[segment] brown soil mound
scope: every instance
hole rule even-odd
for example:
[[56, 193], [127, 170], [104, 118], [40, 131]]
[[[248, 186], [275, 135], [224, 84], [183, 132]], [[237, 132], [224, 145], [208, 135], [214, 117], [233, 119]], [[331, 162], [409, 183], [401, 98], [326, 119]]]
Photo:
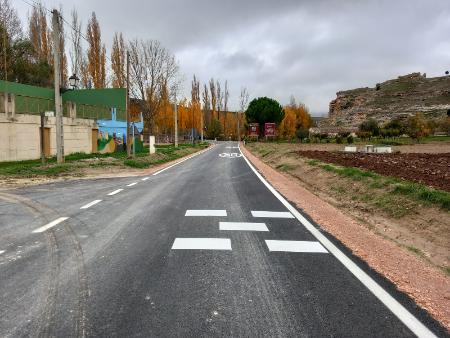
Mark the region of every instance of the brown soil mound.
[[378, 173], [382, 175], [391, 176], [420, 183], [446, 191], [450, 191], [450, 153], [433, 154], [405, 153], [383, 154], [350, 153], [319, 151], [296, 151], [295, 153], [301, 156], [348, 167], [356, 167], [369, 170]]

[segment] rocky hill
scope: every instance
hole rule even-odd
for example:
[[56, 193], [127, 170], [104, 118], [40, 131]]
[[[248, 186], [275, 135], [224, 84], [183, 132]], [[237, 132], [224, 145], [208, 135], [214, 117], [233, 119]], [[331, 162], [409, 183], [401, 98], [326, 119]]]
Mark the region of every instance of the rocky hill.
[[348, 129], [356, 129], [361, 122], [369, 118], [374, 118], [381, 124], [387, 121], [397, 118], [405, 118], [418, 112], [423, 113], [426, 117], [433, 118], [438, 118], [450, 114], [450, 76], [427, 78], [425, 74], [415, 73], [403, 76], [378, 84], [373, 88], [360, 88], [351, 90], [341, 91], [337, 93], [337, 98], [330, 102], [329, 111], [329, 118], [319, 122], [319, 127], [338, 127]]

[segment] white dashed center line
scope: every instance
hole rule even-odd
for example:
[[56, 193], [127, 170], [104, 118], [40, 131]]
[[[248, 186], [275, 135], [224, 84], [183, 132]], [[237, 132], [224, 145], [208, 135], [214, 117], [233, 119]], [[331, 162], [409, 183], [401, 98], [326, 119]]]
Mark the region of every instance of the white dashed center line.
[[220, 231], [221, 230], [242, 231], [269, 231], [265, 223], [259, 223], [237, 222], [219, 222]]
[[5, 251], [6, 250], [0, 250], [0, 254], [3, 254]]
[[87, 209], [96, 204], [100, 203], [103, 200], [95, 200], [79, 208], [82, 209]]
[[231, 243], [230, 239], [220, 238], [176, 238], [171, 249], [176, 250], [232, 250]]
[[226, 210], [187, 210], [185, 214], [185, 216], [227, 216], [227, 214]]
[[40, 233], [45, 231], [51, 228], [68, 219], [68, 217], [61, 217], [57, 219], [37, 229], [32, 232], [34, 233]]
[[145, 181], [149, 179], [151, 177], [145, 177], [140, 180]]
[[124, 190], [122, 189], [118, 189], [108, 194], [108, 196], [112, 196], [119, 193], [120, 192]]
[[257, 217], [274, 218], [296, 218], [289, 212], [283, 212], [263, 211], [251, 211], [253, 217]]
[[131, 187], [137, 184], [137, 182], [135, 182], [128, 184], [127, 187]]
[[288, 252], [293, 252], [314, 253], [328, 253], [326, 249], [317, 241], [297, 241], [275, 240], [265, 240], [268, 247], [269, 251]]

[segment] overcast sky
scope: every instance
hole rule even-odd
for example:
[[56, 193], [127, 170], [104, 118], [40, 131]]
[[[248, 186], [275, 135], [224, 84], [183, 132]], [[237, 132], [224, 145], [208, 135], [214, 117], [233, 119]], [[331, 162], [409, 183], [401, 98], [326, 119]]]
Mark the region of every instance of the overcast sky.
[[[308, 106], [314, 115], [328, 112], [328, 105], [337, 91], [358, 87], [373, 86], [379, 82], [415, 71], [426, 72], [428, 77], [443, 75], [445, 70], [450, 69], [450, 0], [285, 0], [154, 0], [150, 1], [84, 0], [42, 0], [43, 4], [49, 8], [63, 4], [64, 14], [68, 19], [70, 10], [75, 6], [85, 26], [91, 12], [95, 11], [101, 26], [104, 41], [109, 48], [114, 31], [120, 31], [128, 38], [140, 37], [159, 40], [176, 55], [185, 78], [185, 94], [189, 93], [190, 81], [194, 72], [203, 82], [212, 77], [229, 81], [231, 108], [236, 109], [241, 86], [247, 86], [251, 97], [266, 96], [272, 97], [284, 104], [289, 103], [289, 97], [293, 95]], [[30, 8], [23, 0], [12, 0], [25, 27]]]

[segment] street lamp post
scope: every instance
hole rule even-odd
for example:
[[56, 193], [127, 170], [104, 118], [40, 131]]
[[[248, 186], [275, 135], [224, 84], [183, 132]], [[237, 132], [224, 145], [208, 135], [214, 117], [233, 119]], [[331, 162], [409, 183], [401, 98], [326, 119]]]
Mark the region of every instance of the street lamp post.
[[69, 85], [73, 88], [71, 89], [75, 89], [78, 88], [79, 84], [79, 80], [81, 80], [76, 76], [78, 75], [74, 74], [73, 75], [69, 77]]

